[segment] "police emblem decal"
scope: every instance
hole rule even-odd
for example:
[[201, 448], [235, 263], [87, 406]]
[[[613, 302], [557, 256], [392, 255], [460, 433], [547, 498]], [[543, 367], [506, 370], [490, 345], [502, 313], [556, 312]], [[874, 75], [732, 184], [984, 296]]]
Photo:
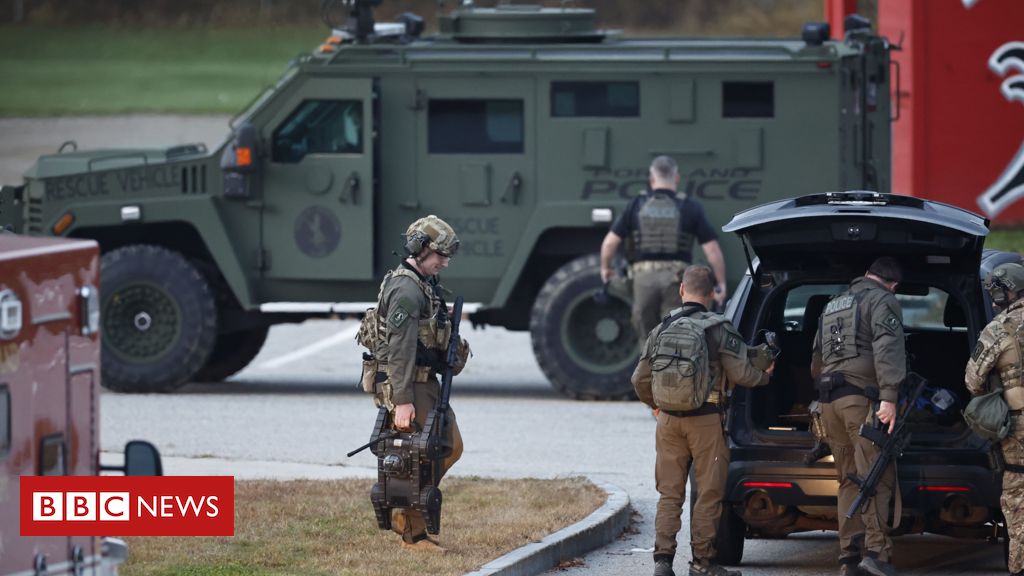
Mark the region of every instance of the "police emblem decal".
[[341, 225], [336, 216], [329, 210], [321, 206], [313, 205], [303, 210], [295, 220], [294, 229], [294, 237], [296, 244], [305, 255], [315, 258], [322, 258], [334, 252], [340, 243], [341, 237]]

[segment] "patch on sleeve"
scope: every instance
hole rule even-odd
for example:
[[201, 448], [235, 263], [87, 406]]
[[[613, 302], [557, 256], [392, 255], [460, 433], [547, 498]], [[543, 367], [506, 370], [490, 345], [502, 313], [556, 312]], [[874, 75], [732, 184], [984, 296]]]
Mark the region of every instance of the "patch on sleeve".
[[737, 335], [726, 332], [725, 339], [723, 345], [726, 350], [734, 354], [738, 355], [740, 352], [741, 344], [741, 340]]
[[900, 317], [895, 313], [890, 310], [886, 316], [882, 320], [881, 324], [884, 329], [891, 333], [895, 333], [902, 327]]
[[398, 302], [393, 311], [389, 314], [388, 319], [389, 324], [392, 329], [398, 329], [409, 317], [413, 308], [413, 304], [409, 299], [403, 298]]
[[971, 357], [974, 362], [977, 362], [980, 357], [984, 353], [985, 347], [982, 341], [979, 340], [976, 345]]

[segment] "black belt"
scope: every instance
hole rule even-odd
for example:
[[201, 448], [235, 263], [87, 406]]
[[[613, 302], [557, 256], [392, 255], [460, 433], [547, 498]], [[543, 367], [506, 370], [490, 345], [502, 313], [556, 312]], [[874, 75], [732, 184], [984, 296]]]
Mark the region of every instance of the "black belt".
[[873, 401], [879, 400], [879, 392], [877, 388], [873, 387], [864, 388], [846, 382], [845, 375], [841, 373], [837, 372], [836, 373], [824, 374], [820, 376], [817, 385], [820, 403], [830, 403], [843, 397], [855, 395], [861, 395], [866, 397]]
[[696, 409], [688, 411], [680, 411], [666, 410], [662, 409], [661, 412], [677, 417], [690, 417], [711, 414], [717, 414], [721, 412], [720, 405], [709, 402]]

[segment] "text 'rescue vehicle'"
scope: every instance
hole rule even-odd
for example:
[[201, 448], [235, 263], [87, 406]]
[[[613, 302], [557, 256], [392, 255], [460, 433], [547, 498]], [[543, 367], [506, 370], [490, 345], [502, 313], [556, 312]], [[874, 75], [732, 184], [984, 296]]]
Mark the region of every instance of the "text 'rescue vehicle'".
[[[20, 537], [19, 479], [24, 476], [83, 476], [100, 474], [99, 397], [100, 374], [99, 297], [96, 288], [99, 278], [99, 249], [94, 241], [35, 238], [0, 233], [0, 574], [116, 574], [116, 566], [126, 558], [126, 544], [114, 538], [76, 537]], [[150, 443], [134, 440], [125, 446], [125, 467], [102, 467], [124, 471], [128, 475], [160, 475], [160, 456]]]
[[838, 480], [831, 454], [807, 465], [804, 458], [813, 445], [808, 407], [819, 396], [810, 372], [812, 343], [826, 305], [879, 256], [896, 257], [905, 271], [895, 294], [901, 306], [909, 371], [923, 376], [929, 382], [906, 418], [911, 441], [896, 464], [903, 507], [897, 534], [927, 532], [980, 539], [1005, 534], [999, 507], [1000, 479], [989, 467], [987, 444], [967, 428], [961, 413], [972, 397], [965, 386], [965, 369], [980, 332], [992, 317], [991, 302], [980, 280], [999, 264], [1020, 261], [1020, 255], [983, 249], [989, 223], [985, 218], [952, 206], [911, 197], [870, 192], [847, 192], [811, 195], [773, 202], [740, 213], [723, 228], [740, 236], [755, 260], [725, 312], [745, 337], [756, 341], [765, 330], [777, 332], [780, 351], [769, 386], [736, 390], [729, 409], [729, 439], [731, 458], [717, 547], [722, 563], [739, 564], [745, 536], [781, 537], [794, 532], [836, 529]]
[[[555, 388], [576, 398], [623, 398], [631, 393], [629, 377], [639, 354], [627, 303], [615, 298], [605, 305], [590, 298], [600, 288], [597, 251], [610, 223], [631, 197], [646, 190], [650, 159], [669, 154], [682, 166], [684, 192], [701, 201], [712, 223], [724, 223], [734, 212], [774, 198], [824, 189], [890, 189], [889, 45], [860, 19], [851, 19], [844, 41], [831, 40], [824, 25], [808, 25], [801, 40], [626, 38], [596, 30], [591, 9], [528, 6], [462, 7], [440, 18], [438, 35], [422, 36], [423, 20], [406, 13], [399, 23], [373, 24], [368, 2], [359, 1], [352, 26], [291, 65], [280, 80], [234, 120], [229, 138], [212, 152], [197, 144], [161, 149], [75, 151], [72, 147], [39, 159], [20, 186], [2, 188], [0, 200], [17, 205], [0, 223], [30, 233], [97, 239], [103, 252], [104, 385], [118, 391], [167, 391], [191, 380], [218, 381], [244, 367], [258, 353], [270, 325], [341, 312], [362, 312], [375, 298], [382, 273], [394, 265], [407, 222], [433, 212], [452, 224], [463, 242], [444, 284], [476, 305], [472, 322], [530, 331], [537, 360]], [[723, 239], [734, 285], [743, 270], [742, 250], [735, 239]]]

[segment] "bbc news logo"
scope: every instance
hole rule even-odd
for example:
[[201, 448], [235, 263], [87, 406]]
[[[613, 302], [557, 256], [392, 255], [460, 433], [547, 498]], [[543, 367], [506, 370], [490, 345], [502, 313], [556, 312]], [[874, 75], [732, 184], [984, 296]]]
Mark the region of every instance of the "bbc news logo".
[[126, 477], [114, 476], [92, 477], [48, 477], [22, 476], [20, 480], [20, 532], [22, 536], [88, 536], [97, 535], [140, 536], [232, 536], [234, 532], [234, 477]]

